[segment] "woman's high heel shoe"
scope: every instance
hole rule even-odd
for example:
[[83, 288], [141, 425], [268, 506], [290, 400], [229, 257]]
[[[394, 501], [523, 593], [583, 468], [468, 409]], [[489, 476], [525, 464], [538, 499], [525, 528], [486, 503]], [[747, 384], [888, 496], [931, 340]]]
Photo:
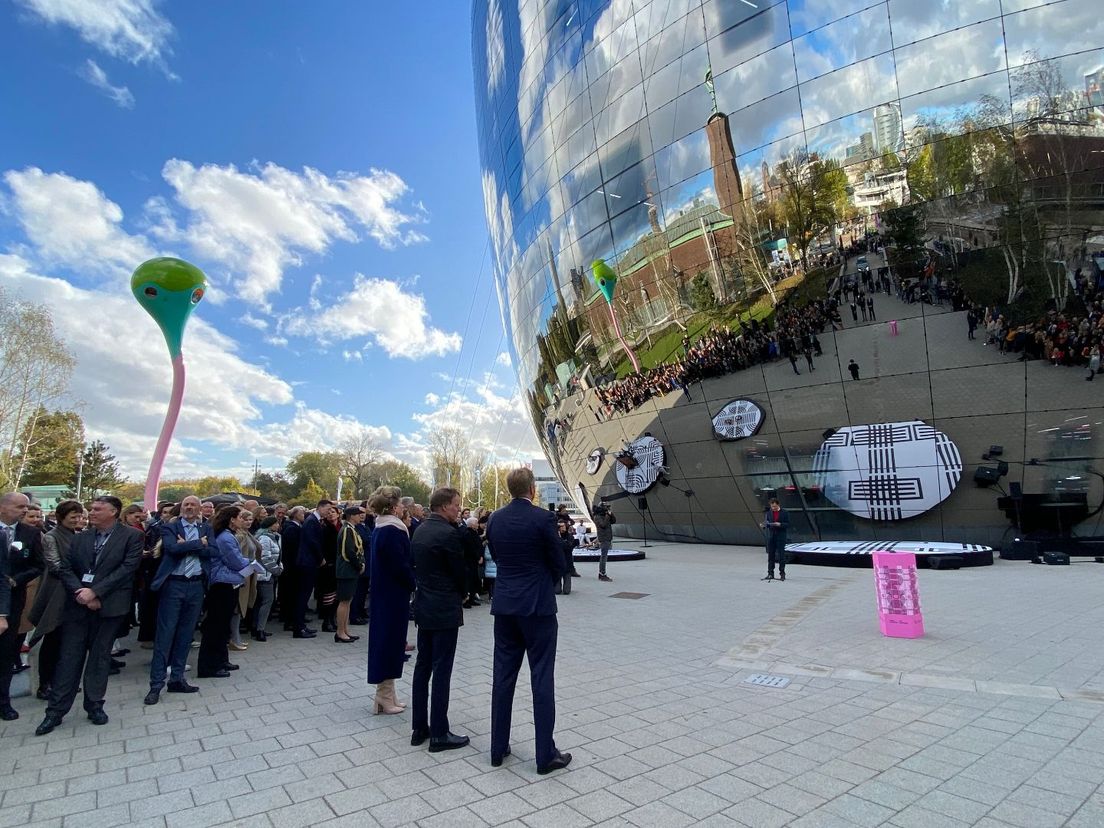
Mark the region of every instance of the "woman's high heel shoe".
[[353, 643], [357, 640], [355, 637], [341, 638], [338, 634], [334, 634], [334, 639], [335, 643]]

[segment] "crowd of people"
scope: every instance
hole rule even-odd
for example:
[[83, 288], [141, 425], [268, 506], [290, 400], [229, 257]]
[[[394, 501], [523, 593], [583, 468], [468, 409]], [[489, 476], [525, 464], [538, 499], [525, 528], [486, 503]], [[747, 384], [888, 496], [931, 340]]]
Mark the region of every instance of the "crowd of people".
[[[554, 515], [531, 504], [536, 492], [531, 472], [521, 468], [511, 478], [514, 498], [528, 502], [527, 519], [540, 523], [545, 557], [518, 570], [511, 539], [501, 537], [497, 546], [508, 551], [501, 568], [493, 538], [496, 512], [462, 510], [460, 493], [447, 487], [432, 492], [429, 511], [394, 487], [383, 486], [362, 502], [339, 504], [324, 498], [312, 509], [251, 501], [222, 505], [190, 495], [175, 503], [160, 503], [152, 516], [140, 505], [126, 506], [110, 494], [97, 497], [88, 505], [65, 499], [48, 516], [22, 492], [0, 495], [0, 721], [20, 718], [11, 701], [11, 679], [37, 655], [37, 698], [48, 703], [36, 735], [51, 733], [71, 710], [81, 686], [86, 717], [96, 726], [108, 723], [105, 700], [109, 676], [125, 668], [126, 641], [133, 630], [140, 648], [151, 650], [146, 706], [158, 704], [162, 693], [200, 693], [188, 679], [188, 655], [197, 647], [196, 678], [226, 679], [241, 666], [231, 656], [269, 639], [269, 617], [275, 615], [296, 640], [316, 638], [315, 619], [339, 646], [358, 641], [351, 628], [368, 624], [368, 682], [376, 686], [373, 711], [393, 715], [405, 710], [394, 683], [416, 648], [412, 744], [430, 739], [430, 751], [452, 749], [468, 742], [448, 731], [446, 713], [427, 714], [428, 677], [445, 673], [444, 658], [452, 659], [443, 630], [452, 630], [452, 653], [464, 610], [480, 606], [484, 594], [492, 599], [492, 614], [527, 614], [512, 606], [522, 593], [570, 594], [574, 550], [586, 537], [563, 509]], [[611, 514], [598, 521], [603, 554], [599, 578], [609, 582], [604, 563], [612, 539]], [[541, 769], [555, 764], [555, 752], [542, 748], [537, 756]], [[418, 646], [406, 640], [411, 619], [418, 625]]]

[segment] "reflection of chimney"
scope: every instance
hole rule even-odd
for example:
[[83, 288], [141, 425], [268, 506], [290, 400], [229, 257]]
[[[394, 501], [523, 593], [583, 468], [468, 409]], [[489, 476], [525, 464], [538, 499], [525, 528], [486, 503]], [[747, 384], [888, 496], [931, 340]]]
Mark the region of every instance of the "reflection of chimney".
[[714, 187], [721, 211], [732, 217], [736, 217], [739, 206], [743, 199], [741, 183], [736, 161], [727, 114], [714, 113], [705, 125], [714, 177]]
[[552, 280], [558, 300], [558, 308], [561, 318], [566, 320], [567, 316], [567, 306], [561, 288], [553, 249], [550, 240], [547, 243], [547, 251]]

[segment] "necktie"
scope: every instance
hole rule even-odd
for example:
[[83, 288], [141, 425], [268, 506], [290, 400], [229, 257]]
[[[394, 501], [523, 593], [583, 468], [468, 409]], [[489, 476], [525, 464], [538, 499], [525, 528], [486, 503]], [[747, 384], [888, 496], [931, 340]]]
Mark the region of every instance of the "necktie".
[[[202, 567], [198, 558], [192, 554], [185, 557], [183, 570], [182, 574], [186, 577], [191, 578], [197, 577], [202, 572]], [[183, 521], [185, 541], [190, 541], [199, 540], [199, 535], [198, 526], [187, 521]]]

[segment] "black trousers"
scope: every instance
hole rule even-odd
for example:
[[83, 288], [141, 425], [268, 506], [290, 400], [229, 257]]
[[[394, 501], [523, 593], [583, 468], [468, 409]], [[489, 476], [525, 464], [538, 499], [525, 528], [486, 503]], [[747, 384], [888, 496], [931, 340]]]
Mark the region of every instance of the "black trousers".
[[780, 574], [785, 574], [785, 539], [781, 537], [769, 537], [767, 541], [768, 567], [768, 573], [773, 574], [777, 563]]
[[61, 631], [60, 627], [44, 635], [39, 645], [38, 661], [39, 667], [38, 671], [39, 689], [47, 689], [53, 685], [61, 650]]
[[197, 672], [200, 677], [222, 670], [229, 661], [227, 642], [229, 637], [230, 622], [238, 601], [238, 592], [231, 584], [215, 583], [210, 586], [207, 595], [206, 613], [201, 628], [201, 643], [197, 663]]
[[280, 616], [282, 622], [287, 626], [293, 626], [296, 615], [298, 603], [298, 568], [293, 564], [285, 563], [283, 572], [280, 576], [277, 585]]
[[309, 599], [314, 591], [317, 577], [317, 567], [297, 567], [298, 590], [294, 623], [294, 632], [304, 629], [306, 625], [306, 616]]
[[112, 646], [119, 629], [121, 617], [102, 618], [98, 613], [76, 604], [65, 607], [65, 615], [60, 629], [61, 643], [58, 664], [46, 711], [48, 715], [63, 717], [71, 710], [79, 686], [83, 683], [84, 709], [87, 713], [103, 708], [108, 681]]
[[[424, 730], [428, 727], [431, 738], [445, 737], [449, 732], [448, 712], [451, 678], [458, 636], [458, 628], [443, 630], [429, 630], [419, 627], [417, 635], [418, 652], [412, 679], [412, 726], [415, 731]], [[432, 693], [429, 687], [432, 677]]]
[[350, 613], [350, 619], [367, 619], [368, 615], [367, 604], [370, 592], [370, 576], [366, 574], [362, 574], [357, 579], [356, 589], [352, 601]]
[[557, 616], [519, 616], [495, 615], [491, 724], [491, 757], [502, 757], [510, 740], [513, 699], [522, 660], [526, 656], [530, 667], [534, 717], [536, 762], [539, 768], [546, 765], [557, 755], [554, 742], [555, 708], [554, 673], [558, 631]]
[[20, 659], [21, 637], [18, 632], [26, 600], [26, 586], [11, 589], [11, 606], [7, 617], [8, 621], [8, 628], [0, 637], [0, 706], [6, 706], [10, 704], [10, 687], [14, 670]]

